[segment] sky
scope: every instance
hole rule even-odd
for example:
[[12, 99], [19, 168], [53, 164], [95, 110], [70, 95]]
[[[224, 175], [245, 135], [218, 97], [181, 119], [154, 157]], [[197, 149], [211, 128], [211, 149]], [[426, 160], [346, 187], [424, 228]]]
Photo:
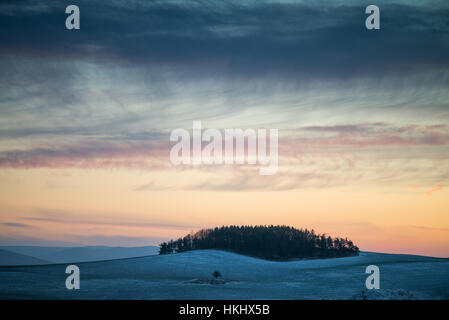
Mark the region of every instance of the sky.
[[[102, 245], [127, 246], [150, 245], [200, 229], [224, 225], [284, 224], [353, 240], [362, 250], [449, 257], [449, 3], [445, 1], [312, 1], [142, 1], [78, 1], [71, 3], [63, 1], [1, 1], [0, 11], [0, 245]], [[203, 128], [279, 129], [279, 168], [275, 175], [261, 176], [257, 165], [173, 165], [170, 161], [170, 132], [178, 127], [192, 131], [192, 121], [201, 120]], [[65, 7], [72, 3], [80, 7], [80, 30], [65, 29]], [[365, 29], [365, 7], [373, 3], [380, 8], [380, 30]]]

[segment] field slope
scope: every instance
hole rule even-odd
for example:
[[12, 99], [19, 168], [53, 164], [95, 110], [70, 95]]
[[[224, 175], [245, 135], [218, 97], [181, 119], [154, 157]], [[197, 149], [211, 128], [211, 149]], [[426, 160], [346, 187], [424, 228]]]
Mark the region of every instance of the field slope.
[[[387, 291], [400, 289], [409, 291], [416, 299], [449, 299], [449, 260], [428, 257], [361, 252], [359, 256], [343, 258], [307, 260], [284, 262], [269, 261], [217, 250], [196, 250], [184, 253], [107, 261], [82, 263], [77, 264], [81, 272], [81, 289], [69, 291], [65, 287], [65, 272], [66, 264], [42, 266], [14, 267], [0, 267], [0, 299], [106, 299], [295, 299], [348, 299], [360, 293], [365, 287], [365, 267], [371, 264], [379, 266], [381, 274], [381, 289]], [[225, 279], [234, 281], [218, 285], [191, 283], [196, 279], [209, 279], [215, 270], [219, 270]]]

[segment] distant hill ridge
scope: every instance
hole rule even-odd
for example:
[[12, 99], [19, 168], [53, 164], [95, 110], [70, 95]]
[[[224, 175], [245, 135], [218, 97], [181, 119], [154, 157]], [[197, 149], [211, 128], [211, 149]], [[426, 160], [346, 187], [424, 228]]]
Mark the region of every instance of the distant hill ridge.
[[[30, 246], [0, 246], [0, 265], [16, 265], [37, 264], [60, 263], [88, 262], [93, 261], [109, 260], [154, 255], [158, 254], [158, 247], [154, 246], [130, 247], [87, 246], [79, 247], [52, 247]], [[19, 257], [20, 255], [24, 257], [21, 260]], [[16, 258], [11, 258], [15, 255]], [[36, 260], [29, 260], [31, 258]]]
[[359, 249], [352, 241], [345, 238], [333, 238], [324, 234], [316, 234], [314, 230], [298, 229], [287, 226], [223, 226], [219, 228], [209, 229], [204, 229], [181, 238], [160, 244], [159, 254], [167, 254], [198, 249], [219, 249], [266, 259], [279, 260], [283, 260], [309, 258], [322, 258], [355, 256], [359, 254]]
[[30, 265], [47, 264], [51, 262], [45, 260], [26, 255], [10, 251], [2, 249], [0, 249], [0, 266], [25, 265]]

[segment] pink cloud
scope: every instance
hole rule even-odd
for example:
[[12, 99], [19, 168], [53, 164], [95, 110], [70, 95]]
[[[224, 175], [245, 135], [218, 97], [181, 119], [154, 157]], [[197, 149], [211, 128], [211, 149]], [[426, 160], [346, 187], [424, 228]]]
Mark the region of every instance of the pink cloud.
[[431, 196], [434, 193], [439, 191], [443, 189], [444, 186], [442, 185], [440, 185], [427, 191], [426, 194], [427, 196]]
[[443, 125], [422, 126], [413, 124], [406, 126], [394, 126], [384, 123], [367, 124], [342, 125], [324, 126], [316, 126], [302, 127], [295, 130], [295, 137], [284, 137], [280, 142], [279, 149], [281, 155], [286, 155], [292, 157], [298, 157], [303, 153], [308, 151], [315, 150], [336, 152], [335, 149], [344, 148], [347, 150], [362, 148], [377, 147], [408, 147], [412, 146], [416, 147], [449, 145], [449, 126]]
[[[439, 146], [449, 144], [449, 126], [440, 124], [424, 126], [417, 125], [397, 126], [381, 122], [344, 125], [324, 126], [312, 126], [295, 129], [291, 136], [281, 136], [279, 143], [279, 155], [286, 160], [300, 160], [305, 153], [314, 151], [325, 152], [338, 158], [346, 163], [348, 167], [354, 168], [355, 162], [351, 152], [360, 148], [377, 147], [375, 148], [402, 147]], [[0, 168], [114, 168], [118, 167], [150, 169], [171, 167], [169, 156], [171, 145], [167, 135], [167, 139], [129, 140], [89, 140], [76, 144], [45, 147], [40, 146], [26, 150], [12, 150], [0, 152]]]
[[44, 147], [21, 151], [9, 151], [0, 153], [0, 167], [9, 168], [66, 168], [70, 167], [81, 168], [108, 168], [119, 167], [142, 168], [156, 168], [165, 167], [169, 165], [168, 157], [169, 153], [169, 147], [168, 143], [157, 141], [143, 142], [145, 141], [133, 142], [88, 141], [80, 144], [59, 146], [51, 148], [49, 147]]

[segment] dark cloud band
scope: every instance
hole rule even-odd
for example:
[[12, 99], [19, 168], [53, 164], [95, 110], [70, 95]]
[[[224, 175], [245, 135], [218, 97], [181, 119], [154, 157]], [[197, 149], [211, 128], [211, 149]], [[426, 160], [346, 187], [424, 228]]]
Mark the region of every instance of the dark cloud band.
[[258, 2], [239, 5], [235, 2], [189, 1], [179, 3], [163, 1], [140, 2], [126, 6], [124, 2], [77, 1], [81, 11], [81, 30], [69, 31], [64, 28], [65, 2], [57, 1], [50, 6], [34, 7], [31, 2], [14, 2], [2, 4], [0, 24], [0, 36], [2, 40], [2, 55], [72, 59], [84, 59], [100, 63], [104, 61], [145, 66], [164, 65], [188, 68], [190, 74], [223, 74], [237, 76], [259, 76], [263, 74], [276, 74], [286, 77], [307, 77], [311, 76], [342, 77], [390, 72], [407, 72], [413, 69], [449, 68], [449, 26], [447, 18], [449, 11], [445, 6], [418, 6], [381, 2], [381, 31], [367, 31], [364, 26], [364, 5], [281, 3]]

